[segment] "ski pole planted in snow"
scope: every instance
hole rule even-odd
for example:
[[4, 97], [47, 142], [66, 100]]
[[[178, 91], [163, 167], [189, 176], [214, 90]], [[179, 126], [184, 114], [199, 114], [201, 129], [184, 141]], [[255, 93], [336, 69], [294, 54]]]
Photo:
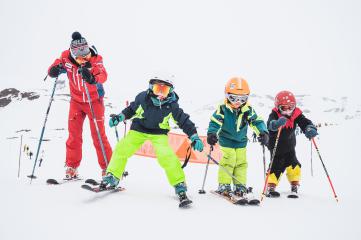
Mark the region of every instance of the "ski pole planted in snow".
[[52, 102], [53, 102], [54, 96], [55, 91], [58, 79], [58, 77], [57, 77], [54, 82], [52, 93], [50, 98], [49, 103], [46, 114], [42, 129], [38, 144], [37, 151], [34, 163], [33, 168], [31, 175], [27, 176], [31, 179], [30, 182], [31, 185], [32, 181], [33, 178], [36, 178], [35, 174], [34, 176], [35, 169], [37, 162], [37, 161], [39, 154], [42, 141], [44, 135], [45, 129], [46, 124], [50, 110]]
[[278, 130], [277, 137], [276, 136], [275, 144], [273, 149], [270, 163], [269, 168], [268, 168], [266, 177], [264, 186], [261, 198], [261, 202], [262, 202], [265, 195], [266, 189], [268, 183], [268, 179], [271, 171], [272, 166], [276, 151], [278, 143], [278, 142], [282, 128], [281, 126]]
[[313, 152], [312, 145], [312, 141], [310, 141], [310, 145], [311, 157], [311, 175], [313, 178]]
[[22, 147], [22, 143], [23, 135], [21, 135], [20, 148], [19, 155], [18, 170], [18, 179], [20, 176], [20, 171], [21, 161]]
[[210, 159], [211, 154], [213, 150], [213, 146], [210, 146], [210, 151], [209, 153], [207, 162], [204, 176], [202, 185], [202, 189], [200, 189], [198, 193], [200, 194], [204, 194], [206, 193], [204, 189], [206, 178], [208, 170]]
[[335, 200], [338, 202], [338, 198], [337, 196], [331, 180], [324, 163], [321, 156], [318, 148], [314, 139], [313, 137], [312, 140], [312, 141], [317, 152], [323, 167], [329, 182], [334, 195]]
[[92, 106], [91, 100], [88, 88], [83, 78], [83, 86], [84, 86], [88, 101], [91, 112], [92, 117], [96, 130], [98, 138], [100, 145], [104, 160], [106, 164], [107, 167], [108, 165], [108, 160], [105, 151], [104, 145], [102, 140], [101, 137], [98, 125], [96, 119], [96, 118], [93, 107]]

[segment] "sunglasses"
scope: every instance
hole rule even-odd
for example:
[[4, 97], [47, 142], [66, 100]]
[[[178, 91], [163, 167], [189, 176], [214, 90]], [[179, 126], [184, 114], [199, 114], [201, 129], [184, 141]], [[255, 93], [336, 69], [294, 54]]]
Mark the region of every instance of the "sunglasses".
[[227, 94], [227, 98], [232, 104], [239, 103], [243, 104], [247, 102], [248, 98], [248, 95], [241, 95], [231, 94]]
[[279, 108], [280, 111], [293, 111], [295, 109], [295, 105], [280, 105]]
[[165, 84], [155, 83], [152, 86], [152, 90], [154, 94], [158, 96], [167, 97], [171, 90], [171, 86]]

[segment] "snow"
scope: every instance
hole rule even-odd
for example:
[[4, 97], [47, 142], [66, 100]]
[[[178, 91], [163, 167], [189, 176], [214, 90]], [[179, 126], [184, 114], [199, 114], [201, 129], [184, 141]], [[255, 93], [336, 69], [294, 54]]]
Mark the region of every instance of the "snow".
[[[361, 128], [360, 68], [361, 64], [360, 1], [305, 1], [231, 1], [188, 0], [180, 1], [159, 0], [147, 1], [77, 1], [65, 0], [61, 2], [12, 0], [0, 1], [1, 57], [0, 90], [12, 87], [22, 92], [33, 91], [41, 94], [37, 100], [15, 99], [7, 106], [0, 109], [0, 149], [2, 154], [0, 181], [0, 239], [115, 239], [219, 239], [223, 238], [268, 239], [360, 239], [361, 191], [359, 149], [359, 136]], [[197, 194], [202, 184], [205, 165], [189, 163], [185, 170], [190, 197], [194, 203], [190, 209], [179, 209], [173, 190], [168, 184], [164, 173], [155, 159], [133, 156], [128, 162], [129, 176], [121, 183], [127, 191], [112, 194], [106, 193], [95, 194], [81, 189], [79, 181], [58, 186], [46, 186], [46, 178], [60, 178], [64, 175], [65, 143], [67, 136], [68, 90], [67, 83], [58, 86], [47, 124], [44, 138], [51, 140], [42, 143], [43, 157], [42, 167], [36, 169], [37, 179], [30, 184], [27, 177], [31, 172], [34, 160], [22, 155], [20, 177], [17, 179], [20, 137], [22, 133], [24, 142], [35, 154], [53, 83], [52, 79], [42, 82], [48, 66], [65, 49], [69, 47], [71, 32], [79, 30], [102, 53], [110, 80], [104, 85], [106, 93], [106, 116], [123, 109], [125, 102], [147, 87], [147, 81], [154, 71], [173, 72], [176, 76], [176, 91], [181, 97], [180, 104], [199, 128], [199, 133], [204, 134], [211, 114], [218, 102], [222, 101], [224, 82], [233, 75], [244, 75], [249, 82], [252, 93], [250, 100], [259, 115], [266, 119], [273, 105], [272, 98], [279, 90], [289, 89], [295, 93], [302, 110], [316, 123], [322, 123], [317, 140], [322, 156], [340, 201], [337, 204], [315, 150], [313, 156], [314, 177], [310, 173], [310, 142], [302, 135], [297, 138], [297, 155], [302, 165], [302, 179], [299, 199], [287, 199], [285, 195], [289, 187], [284, 175], [279, 187], [282, 197], [278, 199], [265, 199], [260, 207], [235, 206], [209, 193], [217, 184], [217, 166], [210, 165], [204, 195]], [[248, 145], [248, 183], [259, 197], [263, 186], [262, 149], [256, 142]], [[83, 139], [83, 159], [79, 172], [85, 178], [99, 178], [100, 172], [89, 130], [89, 123], [85, 121]], [[115, 143], [114, 130], [106, 127], [107, 134], [113, 147]], [[30, 132], [16, 132], [27, 128]]]

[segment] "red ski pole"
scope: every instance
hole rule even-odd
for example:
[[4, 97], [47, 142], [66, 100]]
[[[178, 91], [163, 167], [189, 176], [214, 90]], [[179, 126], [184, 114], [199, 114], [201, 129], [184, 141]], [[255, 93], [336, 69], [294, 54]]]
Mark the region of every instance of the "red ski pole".
[[260, 201], [262, 202], [265, 195], [266, 189], [268, 183], [268, 179], [271, 171], [272, 166], [276, 151], [280, 135], [282, 128], [281, 126], [278, 130], [277, 136], [275, 142], [275, 143], [272, 154], [270, 163], [269, 168], [268, 168], [266, 177], [264, 186], [262, 194], [261, 199]]
[[335, 200], [338, 202], [338, 198], [335, 191], [331, 180], [326, 168], [321, 156], [318, 148], [314, 139], [313, 137], [312, 140], [312, 141], [317, 152], [323, 167], [329, 182], [334, 195]]

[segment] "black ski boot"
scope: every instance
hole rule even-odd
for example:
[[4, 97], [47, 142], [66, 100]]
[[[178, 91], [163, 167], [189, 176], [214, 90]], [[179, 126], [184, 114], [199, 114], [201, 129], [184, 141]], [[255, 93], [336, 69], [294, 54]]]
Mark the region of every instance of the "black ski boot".
[[297, 182], [291, 182], [291, 192], [288, 196], [288, 198], [298, 198], [298, 191], [299, 183]]
[[271, 198], [275, 198], [280, 197], [280, 193], [275, 190], [276, 186], [276, 184], [272, 183], [268, 183], [267, 190], [267, 192], [266, 196]]
[[243, 205], [244, 205], [248, 204], [247, 189], [243, 184], [238, 184], [234, 185], [235, 188], [234, 193], [237, 197], [239, 199], [238, 204]]
[[189, 206], [192, 202], [187, 196], [186, 194], [187, 188], [185, 183], [183, 182], [181, 183], [179, 183], [174, 186], [175, 188], [176, 196], [177, 194], [180, 204], [179, 202], [179, 207], [182, 208]]

